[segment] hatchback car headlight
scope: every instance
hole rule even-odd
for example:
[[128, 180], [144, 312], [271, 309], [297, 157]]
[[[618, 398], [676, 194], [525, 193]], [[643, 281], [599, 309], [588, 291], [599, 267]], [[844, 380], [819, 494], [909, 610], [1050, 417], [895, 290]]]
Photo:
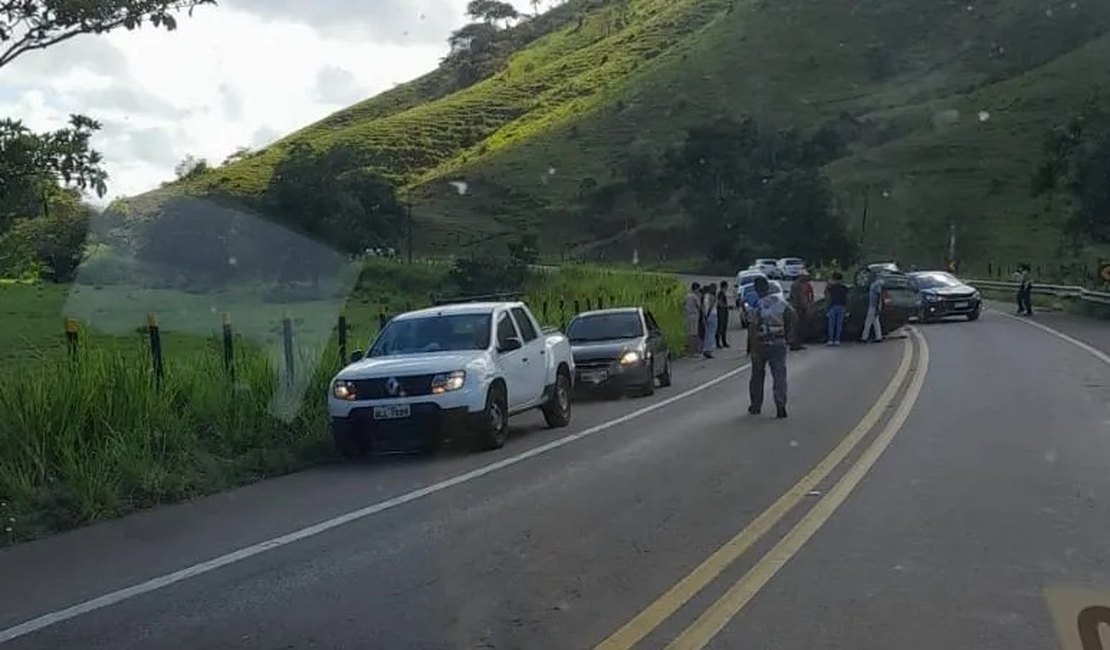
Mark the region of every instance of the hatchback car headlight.
[[461, 389], [465, 384], [465, 379], [466, 375], [465, 371], [460, 370], [447, 373], [439, 374], [433, 377], [431, 384], [431, 390], [433, 394], [441, 394]]
[[623, 353], [618, 361], [622, 365], [633, 365], [640, 362], [643, 358], [643, 356], [639, 351], [631, 350]]
[[353, 401], [357, 399], [357, 390], [356, 386], [353, 382], [345, 380], [337, 380], [333, 383], [332, 392], [333, 396], [338, 399], [348, 401]]

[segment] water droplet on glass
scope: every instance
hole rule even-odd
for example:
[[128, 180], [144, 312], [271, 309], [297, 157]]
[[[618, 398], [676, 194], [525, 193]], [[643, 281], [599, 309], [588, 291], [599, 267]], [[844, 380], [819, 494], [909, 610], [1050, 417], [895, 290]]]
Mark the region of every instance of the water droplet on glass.
[[991, 118], [991, 114], [988, 111], [984, 110], [978, 113], [978, 118], [980, 122], [986, 122]]
[[228, 258], [228, 264], [231, 266], [237, 266], [238, 262], [237, 258], [233, 256]]
[[791, 440], [789, 443], [790, 447], [795, 448], [799, 447], [799, 443], [795, 440]]
[[464, 181], [453, 181], [448, 183], [453, 187], [454, 187], [459, 195], [466, 195], [468, 191], [468, 183]]
[[1051, 464], [1056, 462], [1058, 458], [1058, 454], [1053, 450], [1051, 450], [1046, 453], [1044, 457], [1045, 461]]
[[553, 166], [548, 169], [548, 175], [552, 176], [556, 175], [556, 170]]

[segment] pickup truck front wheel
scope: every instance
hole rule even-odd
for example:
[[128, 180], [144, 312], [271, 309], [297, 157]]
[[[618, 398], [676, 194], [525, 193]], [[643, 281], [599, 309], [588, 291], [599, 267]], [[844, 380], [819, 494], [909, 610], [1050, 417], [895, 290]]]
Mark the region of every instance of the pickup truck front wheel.
[[492, 450], [501, 448], [506, 442], [508, 435], [508, 414], [507, 399], [504, 388], [499, 385], [494, 385], [489, 390], [484, 410], [480, 413], [476, 434], [475, 442], [478, 448], [484, 450]]
[[571, 417], [571, 382], [566, 372], [560, 371], [557, 375], [556, 382], [551, 396], [542, 409], [545, 421], [550, 428], [561, 428], [569, 425]]

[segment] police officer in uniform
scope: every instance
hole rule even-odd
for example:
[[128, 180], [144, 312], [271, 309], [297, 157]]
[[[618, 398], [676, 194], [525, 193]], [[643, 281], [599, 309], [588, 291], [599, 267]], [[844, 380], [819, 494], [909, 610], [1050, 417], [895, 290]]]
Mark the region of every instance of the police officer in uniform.
[[754, 281], [754, 288], [760, 300], [752, 311], [748, 333], [752, 368], [749, 388], [751, 404], [748, 412], [757, 416], [762, 410], [767, 366], [771, 370], [774, 400], [778, 418], [787, 418], [787, 380], [786, 361], [788, 342], [792, 337], [797, 324], [794, 310], [782, 296], [771, 292], [768, 280], [763, 276]]

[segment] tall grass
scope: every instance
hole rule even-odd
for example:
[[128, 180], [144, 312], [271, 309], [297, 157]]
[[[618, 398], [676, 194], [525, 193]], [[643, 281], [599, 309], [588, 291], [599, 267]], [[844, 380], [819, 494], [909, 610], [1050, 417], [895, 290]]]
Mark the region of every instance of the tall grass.
[[[536, 274], [526, 292], [526, 299], [532, 309], [545, 325], [562, 326], [574, 315], [575, 300], [581, 309], [597, 308], [599, 297], [603, 307], [643, 306], [650, 310], [664, 331], [671, 349], [677, 353], [684, 352], [686, 343], [682, 311], [682, 301], [686, 290], [673, 275], [607, 269], [589, 266], [565, 266], [557, 272]], [[546, 316], [543, 309], [546, 303], [547, 309]]]
[[271, 400], [281, 391], [280, 376], [267, 357], [257, 350], [244, 350], [236, 355], [234, 380], [227, 373], [217, 352], [170, 359], [160, 389], [154, 380], [149, 353], [139, 347], [131, 351], [87, 350], [73, 363], [54, 359], [33, 370], [0, 379], [0, 500], [6, 501], [14, 522], [8, 522], [8, 539], [20, 539], [112, 516], [140, 507], [186, 498], [301, 467], [328, 454], [323, 395], [333, 367], [320, 367], [313, 377], [305, 403], [296, 416], [287, 422], [271, 414]]
[[[162, 383], [154, 381], [149, 346], [139, 337], [99, 337], [83, 331], [78, 358], [69, 361], [62, 353], [41, 355], [39, 364], [14, 366], [0, 376], [0, 513], [15, 520], [0, 525], [0, 544], [28, 538], [161, 503], [192, 497], [300, 468], [331, 457], [325, 398], [328, 382], [340, 363], [335, 337], [316, 336], [317, 346], [298, 349], [296, 386], [290, 390], [284, 385], [280, 356], [259, 347], [265, 342], [241, 338], [235, 348], [234, 377], [225, 370], [219, 342], [170, 332]], [[683, 349], [681, 306], [683, 288], [672, 276], [573, 266], [556, 272], [534, 274], [526, 288], [527, 301], [539, 317], [547, 303], [546, 325], [563, 325], [573, 314], [573, 305], [596, 307], [599, 296], [607, 307], [643, 305], [652, 310], [676, 351]], [[420, 270], [413, 279], [404, 268], [375, 268], [348, 299], [346, 314], [359, 334], [353, 335], [350, 348], [360, 347], [367, 329], [374, 330], [380, 300], [395, 314], [401, 305], [423, 306], [430, 288], [444, 286], [431, 281], [446, 270]]]

